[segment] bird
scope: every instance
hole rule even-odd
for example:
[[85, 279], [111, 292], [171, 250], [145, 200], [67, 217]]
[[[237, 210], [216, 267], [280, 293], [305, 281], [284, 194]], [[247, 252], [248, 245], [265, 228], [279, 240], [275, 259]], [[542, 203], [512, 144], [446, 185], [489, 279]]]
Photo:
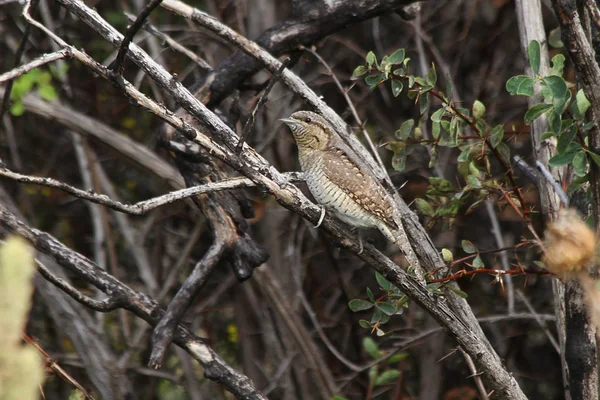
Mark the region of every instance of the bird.
[[337, 218], [355, 228], [376, 228], [390, 241], [399, 246], [398, 227], [393, 218], [393, 199], [374, 174], [342, 140], [328, 121], [319, 114], [309, 111], [296, 111], [288, 118], [281, 119], [291, 130], [298, 148], [298, 156], [300, 167], [305, 176], [305, 180], [309, 190], [317, 202], [324, 208], [316, 228], [322, 223], [325, 210], [332, 212]]

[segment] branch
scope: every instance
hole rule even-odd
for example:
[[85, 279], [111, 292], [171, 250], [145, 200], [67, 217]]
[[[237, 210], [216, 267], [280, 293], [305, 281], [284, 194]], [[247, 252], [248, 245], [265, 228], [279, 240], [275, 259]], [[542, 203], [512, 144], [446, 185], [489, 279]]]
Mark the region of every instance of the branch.
[[[79, 277], [84, 279], [111, 297], [122, 301], [123, 307], [153, 325], [157, 324], [163, 312], [154, 300], [145, 294], [135, 291], [100, 268], [84, 256], [68, 248], [49, 234], [29, 227], [7, 210], [5, 206], [0, 204], [0, 225], [30, 242], [37, 249], [53, 257], [56, 261]], [[206, 377], [222, 384], [236, 397], [247, 399], [266, 400], [253, 385], [249, 378], [235, 371], [220, 358], [204, 341], [193, 334], [186, 327], [178, 326], [175, 333], [174, 342], [184, 349], [203, 365]]]
[[40, 67], [44, 65], [64, 58], [68, 58], [72, 57], [68, 49], [62, 49], [52, 53], [45, 54], [34, 60], [26, 64], [20, 66], [0, 75], [0, 84], [1, 84], [7, 81], [12, 80], [36, 68]]
[[124, 38], [120, 46], [116, 57], [111, 66], [112, 73], [121, 76], [124, 71], [124, 60], [131, 42], [136, 33], [141, 29], [152, 11], [161, 4], [162, 0], [152, 0], [141, 12], [133, 24], [129, 26], [124, 36]]
[[[247, 178], [231, 178], [223, 181], [205, 184], [206, 185], [191, 187], [179, 190], [133, 204], [127, 204], [114, 200], [103, 194], [97, 194], [89, 190], [82, 190], [52, 178], [28, 176], [4, 168], [0, 168], [0, 176], [22, 183], [34, 184], [58, 189], [79, 198], [93, 202], [121, 212], [133, 215], [144, 215], [156, 208], [198, 195], [222, 191], [247, 188], [257, 186], [254, 182]], [[302, 182], [303, 180], [302, 173], [296, 172], [284, 173], [287, 178], [289, 183]]]

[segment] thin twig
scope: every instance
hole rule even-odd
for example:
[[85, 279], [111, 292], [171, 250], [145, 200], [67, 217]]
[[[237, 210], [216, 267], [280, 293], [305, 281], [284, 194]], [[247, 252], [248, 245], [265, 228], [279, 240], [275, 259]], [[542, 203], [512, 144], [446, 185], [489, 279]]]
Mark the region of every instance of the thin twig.
[[569, 203], [569, 200], [566, 194], [558, 182], [554, 178], [545, 166], [538, 160], [536, 160], [536, 165], [537, 169], [541, 172], [544, 177], [551, 185], [555, 192], [558, 196], [563, 204], [568, 207]]
[[[501, 248], [505, 247], [504, 239], [502, 233], [499, 220], [494, 208], [494, 202], [490, 199], [485, 202], [486, 210], [490, 219], [492, 227], [492, 232], [497, 246]], [[514, 300], [514, 286], [511, 274], [505, 274], [503, 278], [506, 285], [507, 301], [507, 307], [509, 315], [514, 313], [515, 309], [514, 308], [515, 301]], [[499, 253], [502, 267], [505, 271], [510, 269], [510, 267], [507, 252], [503, 251]]]
[[42, 276], [78, 302], [96, 311], [103, 312], [109, 312], [114, 310], [123, 306], [124, 302], [120, 298], [110, 297], [101, 301], [90, 298], [82, 293], [65, 280], [55, 275], [38, 260], [35, 259], [39, 271]]
[[538, 179], [538, 177], [536, 171], [522, 158], [518, 155], [514, 155], [513, 160], [516, 164], [517, 168], [528, 178], [532, 181], [537, 183]]
[[[50, 178], [29, 176], [5, 169], [0, 169], [0, 176], [14, 180], [23, 183], [27, 183], [50, 187], [58, 189], [82, 199], [90, 201], [110, 208], [115, 210], [134, 215], [143, 215], [156, 208], [182, 200], [196, 195], [219, 191], [247, 188], [257, 186], [254, 182], [247, 178], [233, 178], [200, 186], [186, 188], [153, 198], [129, 205], [112, 199], [106, 195], [93, 193], [92, 191], [79, 189], [57, 180]], [[283, 174], [288, 178], [290, 183], [304, 181], [301, 172], [290, 172]]]
[[74, 378], [57, 363], [36, 341], [25, 333], [23, 333], [22, 336], [27, 343], [32, 346], [44, 357], [47, 367], [51, 369], [54, 373], [73, 386], [78, 390], [79, 390], [84, 397], [89, 400], [94, 400], [94, 397]]
[[161, 4], [163, 0], [152, 0], [139, 15], [133, 24], [129, 26], [120, 45], [118, 53], [114, 61], [111, 66], [111, 69], [114, 74], [121, 76], [124, 71], [124, 60], [134, 36], [142, 27], [152, 11]]
[[459, 346], [459, 349], [463, 355], [472, 374], [471, 376], [474, 378], [476, 385], [480, 395], [480, 400], [488, 400], [489, 397], [481, 379], [481, 373], [477, 371], [476, 367], [471, 357]]
[[[182, 53], [196, 63], [200, 67], [204, 70], [210, 72], [213, 70], [212, 66], [203, 59], [197, 55], [193, 51], [182, 45], [170, 36], [162, 32], [157, 28], [153, 25], [149, 23], [144, 24], [142, 28], [143, 29], [162, 41], [175, 51]], [[131, 22], [135, 22], [136, 18], [135, 16], [127, 12], [124, 13]]]
[[9, 80], [12, 80], [34, 69], [55, 61], [60, 59], [72, 57], [71, 53], [68, 48], [64, 48], [60, 50], [52, 53], [45, 54], [28, 63], [24, 64], [5, 73], [0, 76], [0, 84], [1, 84]]
[[547, 337], [549, 341], [556, 351], [560, 354], [560, 347], [557, 341], [549, 330], [546, 324], [539, 316], [539, 314], [535, 310], [532, 305], [526, 297], [521, 290], [517, 290], [516, 292], [520, 299], [534, 316], [539, 325], [543, 330]]
[[149, 360], [148, 365], [152, 368], [158, 369], [162, 363], [167, 349], [173, 340], [173, 336], [180, 321], [194, 297], [201, 287], [206, 281], [215, 267], [221, 259], [228, 246], [216, 236], [215, 241], [203, 257], [196, 265], [192, 273], [187, 279], [169, 305], [166, 311], [154, 329], [152, 339], [152, 351]]
[[244, 127], [242, 134], [239, 139], [238, 143], [235, 150], [238, 154], [242, 151], [243, 145], [251, 131], [254, 125], [256, 116], [266, 102], [269, 94], [272, 89], [281, 76], [281, 75], [290, 62], [290, 58], [288, 57], [282, 61], [281, 65], [277, 71], [272, 75], [265, 89], [261, 95], [256, 105], [252, 111]]

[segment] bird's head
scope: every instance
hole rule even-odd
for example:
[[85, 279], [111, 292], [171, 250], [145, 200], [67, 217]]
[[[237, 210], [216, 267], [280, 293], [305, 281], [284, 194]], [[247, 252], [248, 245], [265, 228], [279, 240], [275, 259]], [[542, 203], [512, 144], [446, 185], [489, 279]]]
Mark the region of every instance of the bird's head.
[[321, 150], [326, 148], [331, 137], [332, 133], [332, 129], [329, 123], [322, 117], [314, 112], [306, 111], [299, 111], [294, 113], [288, 118], [279, 120], [287, 124], [294, 136], [299, 148], [306, 148], [316, 150]]

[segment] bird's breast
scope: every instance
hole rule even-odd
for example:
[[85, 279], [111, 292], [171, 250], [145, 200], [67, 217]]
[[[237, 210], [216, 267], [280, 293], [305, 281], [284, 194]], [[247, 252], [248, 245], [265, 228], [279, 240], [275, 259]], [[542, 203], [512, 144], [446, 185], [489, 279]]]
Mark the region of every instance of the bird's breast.
[[339, 219], [353, 226], [360, 227], [375, 227], [377, 224], [377, 219], [354, 200], [339, 186], [328, 178], [324, 171], [322, 158], [317, 155], [300, 157], [300, 164], [305, 176], [306, 183], [311, 193], [317, 202], [336, 214]]

